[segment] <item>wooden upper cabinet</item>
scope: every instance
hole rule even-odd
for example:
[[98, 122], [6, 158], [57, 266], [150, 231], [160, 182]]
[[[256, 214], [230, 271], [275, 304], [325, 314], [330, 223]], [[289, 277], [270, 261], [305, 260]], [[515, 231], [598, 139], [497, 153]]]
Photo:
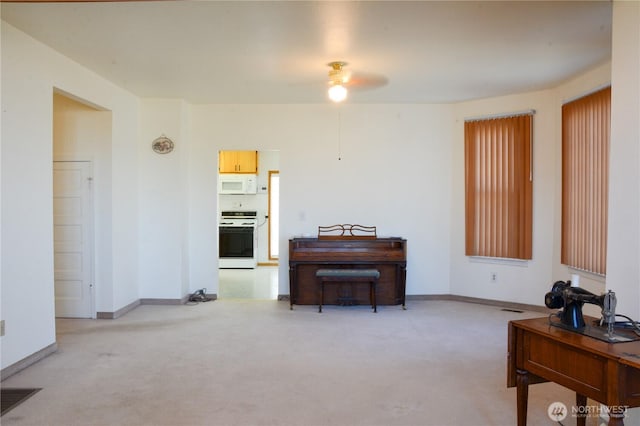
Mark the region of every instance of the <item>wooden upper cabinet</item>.
[[258, 170], [258, 151], [219, 151], [219, 173], [236, 173], [257, 174]]

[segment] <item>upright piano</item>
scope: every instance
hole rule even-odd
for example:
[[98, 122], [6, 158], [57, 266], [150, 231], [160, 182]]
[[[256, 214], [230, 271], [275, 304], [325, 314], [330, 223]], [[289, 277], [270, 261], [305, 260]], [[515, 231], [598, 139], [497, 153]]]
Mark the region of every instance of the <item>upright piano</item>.
[[[364, 238], [352, 237], [343, 239], [295, 238], [289, 240], [289, 260], [290, 304], [295, 305], [319, 304], [319, 289], [315, 274], [318, 269], [343, 269], [379, 269], [380, 275], [376, 291], [377, 305], [405, 305], [406, 269], [406, 240], [401, 238]], [[335, 292], [326, 292], [324, 304], [343, 304], [345, 291], [354, 304], [369, 304], [369, 285], [346, 282], [344, 286], [335, 286]]]

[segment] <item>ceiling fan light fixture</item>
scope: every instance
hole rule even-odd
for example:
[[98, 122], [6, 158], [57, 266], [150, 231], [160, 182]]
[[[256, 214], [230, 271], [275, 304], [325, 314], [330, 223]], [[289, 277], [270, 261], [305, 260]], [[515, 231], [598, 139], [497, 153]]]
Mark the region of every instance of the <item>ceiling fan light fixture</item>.
[[335, 61], [327, 64], [331, 69], [328, 74], [330, 81], [334, 84], [343, 84], [348, 82], [349, 78], [349, 73], [342, 68], [347, 65], [347, 62]]
[[328, 95], [330, 99], [334, 102], [341, 102], [345, 100], [347, 96], [347, 89], [343, 86], [339, 84], [335, 85], [332, 85], [328, 90]]
[[342, 69], [348, 63], [340, 61], [335, 61], [327, 64], [331, 69], [329, 72], [329, 82], [330, 86], [328, 90], [328, 97], [334, 102], [338, 103], [344, 101], [347, 96], [347, 90], [344, 85], [349, 79], [349, 75]]

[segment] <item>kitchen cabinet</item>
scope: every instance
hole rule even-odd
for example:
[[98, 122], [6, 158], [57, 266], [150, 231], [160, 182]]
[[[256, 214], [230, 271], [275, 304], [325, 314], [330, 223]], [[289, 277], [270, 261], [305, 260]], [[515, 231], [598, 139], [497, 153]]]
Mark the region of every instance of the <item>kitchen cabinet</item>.
[[257, 174], [258, 170], [258, 151], [219, 151], [219, 173], [238, 173]]

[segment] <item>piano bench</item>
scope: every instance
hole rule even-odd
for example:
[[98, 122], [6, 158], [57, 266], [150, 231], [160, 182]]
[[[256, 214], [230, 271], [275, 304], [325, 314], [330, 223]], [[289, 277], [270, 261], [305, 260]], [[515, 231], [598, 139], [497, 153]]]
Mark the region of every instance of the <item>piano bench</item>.
[[320, 296], [319, 311], [321, 314], [324, 297], [324, 288], [326, 283], [362, 282], [368, 282], [370, 285], [370, 302], [374, 312], [377, 312], [376, 293], [376, 287], [381, 273], [376, 269], [318, 269], [316, 272], [316, 277], [319, 283], [320, 291]]

